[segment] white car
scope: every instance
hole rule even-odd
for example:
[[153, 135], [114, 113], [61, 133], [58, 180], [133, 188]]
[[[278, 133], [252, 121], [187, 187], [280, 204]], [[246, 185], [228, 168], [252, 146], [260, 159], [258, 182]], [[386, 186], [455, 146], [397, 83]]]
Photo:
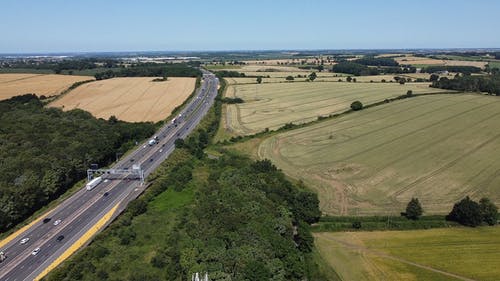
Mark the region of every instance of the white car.
[[40, 250], [40, 248], [38, 247], [34, 249], [31, 254], [32, 255], [34, 256], [37, 255]]
[[55, 227], [56, 226], [61, 223], [61, 222], [60, 218], [58, 221], [57, 219], [54, 223]]
[[20, 242], [20, 244], [25, 244], [31, 239], [27, 237], [25, 238], [23, 238]]

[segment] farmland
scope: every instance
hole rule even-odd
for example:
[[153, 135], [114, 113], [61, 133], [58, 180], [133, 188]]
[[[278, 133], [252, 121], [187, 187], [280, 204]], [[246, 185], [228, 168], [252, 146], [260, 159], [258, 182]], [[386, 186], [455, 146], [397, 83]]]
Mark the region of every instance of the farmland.
[[300, 123], [314, 120], [319, 116], [327, 115], [348, 110], [352, 101], [359, 100], [366, 104], [405, 94], [409, 90], [418, 93], [438, 92], [443, 90], [428, 87], [428, 83], [408, 83], [401, 85], [394, 83], [355, 83], [339, 82], [335, 83], [319, 82], [307, 83], [279, 83], [240, 85], [231, 85], [226, 92], [227, 97], [241, 97], [246, 103], [227, 105], [225, 122], [227, 128], [231, 133], [240, 135], [256, 133], [266, 128], [275, 129], [280, 127], [289, 122]]
[[63, 108], [65, 110], [70, 110], [75, 108], [79, 108], [91, 112], [94, 116], [106, 119], [113, 115], [121, 120], [134, 122], [137, 121], [151, 121], [156, 122], [164, 119], [191, 94], [195, 86], [195, 78], [170, 78], [164, 82], [152, 82], [153, 77], [135, 77], [133, 78], [116, 78], [92, 82], [81, 86], [59, 99], [50, 104], [50, 106]]
[[318, 192], [322, 211], [327, 214], [347, 215], [398, 214], [412, 197], [418, 197], [427, 213], [445, 213], [450, 211], [453, 203], [468, 195], [477, 198], [486, 196], [498, 204], [500, 200], [498, 188], [500, 184], [499, 159], [491, 156], [500, 151], [500, 125], [496, 121], [500, 113], [500, 101], [497, 97], [468, 94], [444, 94], [407, 99], [386, 104], [269, 137], [258, 146], [258, 157], [270, 159], [290, 176], [303, 181]]
[[[288, 76], [294, 76], [294, 82], [305, 82], [306, 78], [311, 72], [273, 72], [269, 73], [259, 74], [255, 73], [250, 75], [255, 76], [263, 75], [262, 83], [291, 83], [285, 79]], [[394, 79], [395, 76], [407, 78], [414, 80], [419, 78], [422, 79], [429, 79], [430, 74], [424, 73], [413, 73], [409, 74], [378, 75], [368, 76], [358, 76], [354, 77], [351, 75], [357, 82], [381, 82], [385, 79], [385, 82], [395, 82]], [[316, 72], [317, 77], [313, 82], [345, 82], [349, 74], [322, 72]], [[229, 84], [256, 84], [256, 78], [244, 77], [238, 77], [236, 78], [225, 78]], [[447, 78], [453, 78], [453, 74], [447, 74]], [[267, 74], [271, 74], [268, 79]]]
[[337, 272], [345, 280], [497, 280], [500, 275], [500, 269], [497, 264], [500, 259], [500, 227], [483, 227], [479, 228], [457, 228], [405, 231], [348, 232], [320, 233], [315, 234], [315, 242], [320, 254]]
[[0, 101], [15, 96], [29, 93], [33, 93], [39, 96], [43, 95], [48, 96], [57, 95], [59, 94], [76, 82], [88, 80], [93, 78], [86, 76], [80, 76], [58, 75], [52, 74], [48, 75], [42, 74], [0, 74]]
[[436, 59], [432, 58], [424, 57], [404, 56], [406, 57], [398, 57], [394, 59], [400, 64], [421, 65], [435, 65], [458, 66], [473, 66], [481, 68], [484, 68], [488, 62], [484, 61], [460, 60], [454, 60]]

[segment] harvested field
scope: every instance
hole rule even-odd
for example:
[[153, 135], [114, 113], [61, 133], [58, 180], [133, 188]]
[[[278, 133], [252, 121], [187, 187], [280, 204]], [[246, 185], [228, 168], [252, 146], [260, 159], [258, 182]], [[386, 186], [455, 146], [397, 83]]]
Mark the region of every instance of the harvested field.
[[458, 66], [473, 66], [481, 68], [484, 68], [488, 62], [482, 61], [477, 61], [455, 60], [450, 60], [436, 59], [424, 57], [419, 57], [408, 56], [404, 57], [399, 57], [394, 59], [400, 64], [421, 65], [435, 65]]
[[315, 233], [315, 243], [322, 258], [340, 275], [343, 280], [418, 280], [497, 280], [500, 275], [500, 268], [497, 264], [500, 260], [500, 227], [459, 228], [401, 231], [348, 232], [322, 233]]
[[59, 94], [71, 86], [75, 82], [83, 81], [93, 79], [92, 77], [84, 76], [57, 75], [53, 74], [0, 74], [0, 100], [8, 99], [14, 96], [21, 95], [29, 93], [33, 93], [39, 96], [43, 95], [48, 96], [58, 95]]
[[236, 134], [244, 135], [259, 132], [266, 128], [275, 129], [280, 127], [289, 122], [302, 123], [314, 120], [318, 117], [347, 110], [353, 101], [358, 100], [366, 104], [405, 94], [409, 90], [418, 93], [441, 92], [441, 89], [429, 88], [427, 83], [408, 83], [401, 85], [394, 83], [344, 83], [314, 82], [310, 83], [302, 82], [288, 83], [255, 84], [243, 85], [232, 85], [227, 88], [226, 97], [241, 97], [246, 102], [241, 104], [232, 104], [227, 106], [226, 122], [230, 131]]
[[366, 215], [399, 214], [412, 197], [418, 197], [426, 214], [445, 214], [450, 211], [454, 203], [468, 195], [475, 199], [487, 197], [498, 205], [500, 201], [500, 125], [497, 121], [500, 114], [500, 98], [473, 94], [443, 94], [412, 98], [393, 102], [269, 137], [258, 146], [258, 158], [268, 158], [291, 177], [302, 180], [319, 193], [321, 211], [331, 215]]
[[113, 115], [121, 120], [133, 122], [136, 121], [151, 121], [156, 122], [164, 119], [170, 115], [173, 109], [183, 103], [186, 98], [191, 94], [195, 86], [196, 78], [170, 78], [165, 82], [151, 82], [155, 77], [135, 77], [131, 78], [116, 78], [92, 82], [81, 86], [59, 99], [50, 104], [50, 106], [57, 107], [61, 107], [65, 110], [70, 110], [75, 108], [79, 108], [90, 112], [97, 117], [106, 119]]

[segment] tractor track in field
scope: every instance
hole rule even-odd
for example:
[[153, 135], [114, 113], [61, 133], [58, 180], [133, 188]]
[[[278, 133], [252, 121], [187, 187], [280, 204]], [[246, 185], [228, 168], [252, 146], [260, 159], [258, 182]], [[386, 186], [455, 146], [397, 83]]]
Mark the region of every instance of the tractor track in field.
[[359, 252], [374, 255], [379, 257], [386, 258], [400, 262], [406, 264], [414, 266], [437, 273], [438, 273], [464, 281], [479, 281], [477, 280], [439, 269], [426, 265], [414, 262], [397, 256], [391, 255], [381, 251], [368, 248], [360, 245], [354, 244], [338, 239], [331, 237], [323, 237], [326, 239], [335, 242], [344, 246], [349, 249], [359, 251]]

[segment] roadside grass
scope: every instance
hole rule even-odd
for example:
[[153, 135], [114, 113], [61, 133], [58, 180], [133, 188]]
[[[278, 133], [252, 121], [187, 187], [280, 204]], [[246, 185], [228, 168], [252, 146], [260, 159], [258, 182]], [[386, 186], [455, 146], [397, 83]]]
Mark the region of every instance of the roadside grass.
[[425, 230], [397, 231], [353, 232], [318, 233], [314, 234], [317, 249], [326, 262], [345, 280], [460, 280], [455, 277], [445, 275], [439, 272], [433, 271], [427, 267], [457, 275], [464, 278], [479, 280], [496, 280], [500, 274], [498, 263], [500, 259], [500, 227], [491, 227], [466, 228], [460, 227]]

